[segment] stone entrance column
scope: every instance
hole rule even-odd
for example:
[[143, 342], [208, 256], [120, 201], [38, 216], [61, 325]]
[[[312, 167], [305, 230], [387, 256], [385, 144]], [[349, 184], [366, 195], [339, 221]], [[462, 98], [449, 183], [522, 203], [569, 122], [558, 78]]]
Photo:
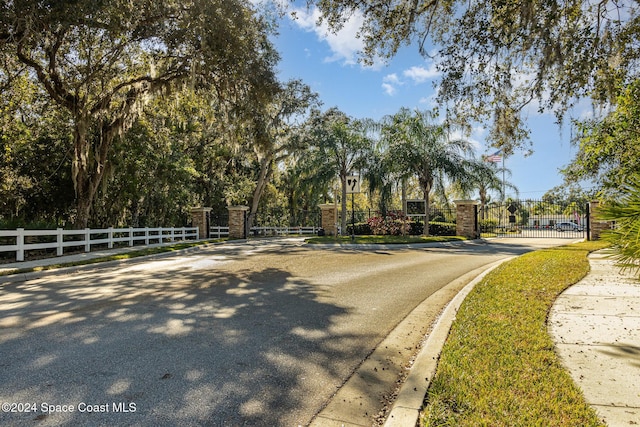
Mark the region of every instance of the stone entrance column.
[[480, 237], [480, 232], [477, 217], [477, 207], [479, 202], [472, 200], [455, 200], [456, 208], [456, 234], [471, 239], [476, 239]]
[[213, 208], [205, 207], [191, 208], [192, 223], [193, 227], [198, 227], [199, 230], [198, 235], [199, 239], [206, 239], [210, 237], [210, 213]]
[[337, 228], [336, 226], [338, 218], [337, 215], [337, 209], [335, 204], [322, 204], [318, 206], [321, 208], [321, 226], [325, 233], [325, 235], [336, 236], [337, 234]]
[[247, 206], [231, 206], [227, 208], [229, 213], [229, 239], [246, 239], [248, 234], [247, 225], [247, 212], [250, 208]]

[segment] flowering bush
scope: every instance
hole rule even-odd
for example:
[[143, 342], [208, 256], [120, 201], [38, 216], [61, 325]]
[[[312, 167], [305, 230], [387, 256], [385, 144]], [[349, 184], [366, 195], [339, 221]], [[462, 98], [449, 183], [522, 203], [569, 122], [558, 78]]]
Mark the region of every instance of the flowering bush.
[[374, 235], [402, 235], [409, 234], [411, 220], [400, 211], [390, 211], [386, 217], [378, 216], [369, 218], [368, 223]]

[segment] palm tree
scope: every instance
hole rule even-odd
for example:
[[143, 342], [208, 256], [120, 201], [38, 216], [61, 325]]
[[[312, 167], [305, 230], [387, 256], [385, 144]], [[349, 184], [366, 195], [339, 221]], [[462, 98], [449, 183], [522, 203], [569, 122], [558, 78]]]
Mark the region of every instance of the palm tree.
[[500, 200], [504, 200], [506, 196], [506, 189], [512, 190], [517, 194], [519, 189], [512, 184], [503, 180], [505, 175], [511, 177], [511, 171], [507, 168], [498, 166], [496, 163], [488, 163], [485, 161], [476, 161], [474, 164], [473, 172], [465, 177], [467, 178], [459, 183], [459, 188], [464, 197], [468, 197], [477, 190], [480, 201], [480, 211], [484, 220], [487, 203], [491, 200], [490, 192], [494, 192], [498, 194]]
[[396, 123], [395, 136], [390, 145], [390, 153], [396, 165], [405, 174], [412, 174], [416, 176], [423, 192], [425, 203], [425, 220], [424, 235], [429, 235], [430, 194], [437, 186], [443, 188], [447, 179], [453, 182], [463, 181], [477, 164], [472, 158], [473, 150], [470, 142], [460, 139], [450, 139], [445, 125], [435, 123], [436, 115], [429, 111], [411, 111], [407, 109], [401, 109], [392, 121]]
[[372, 144], [369, 135], [369, 122], [361, 120], [353, 120], [335, 107], [322, 114], [315, 114], [311, 119], [311, 145], [318, 148], [316, 161], [319, 168], [328, 167], [338, 176], [341, 184], [341, 202], [342, 212], [341, 225], [343, 234], [346, 229], [346, 221], [347, 177], [361, 169], [364, 164], [365, 154]]

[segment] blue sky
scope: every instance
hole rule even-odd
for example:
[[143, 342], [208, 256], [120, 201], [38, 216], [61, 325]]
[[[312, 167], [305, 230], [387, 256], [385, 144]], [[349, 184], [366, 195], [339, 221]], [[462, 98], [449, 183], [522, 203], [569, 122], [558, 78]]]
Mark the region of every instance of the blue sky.
[[[433, 63], [419, 55], [417, 45], [404, 48], [386, 64], [379, 63], [369, 68], [357, 63], [357, 55], [363, 44], [356, 36], [359, 18], [357, 14], [337, 35], [315, 25], [318, 15], [315, 9], [308, 10], [303, 6], [296, 9], [297, 20], [286, 17], [280, 21], [279, 36], [274, 41], [282, 57], [278, 68], [281, 80], [300, 78], [319, 94], [324, 109], [335, 107], [355, 118], [371, 118], [377, 120], [388, 114], [396, 113], [401, 107], [425, 109], [434, 108], [434, 84], [439, 78]], [[548, 190], [563, 183], [563, 178], [558, 170], [568, 164], [578, 149], [570, 144], [571, 131], [567, 125], [560, 129], [551, 114], [531, 113], [528, 121], [531, 132], [533, 154], [527, 156], [522, 152], [517, 152], [505, 160], [505, 166], [512, 171], [510, 182], [518, 187], [520, 198], [539, 199]], [[496, 150], [486, 146], [484, 130], [480, 124], [469, 138], [477, 147], [478, 155], [492, 153]]]

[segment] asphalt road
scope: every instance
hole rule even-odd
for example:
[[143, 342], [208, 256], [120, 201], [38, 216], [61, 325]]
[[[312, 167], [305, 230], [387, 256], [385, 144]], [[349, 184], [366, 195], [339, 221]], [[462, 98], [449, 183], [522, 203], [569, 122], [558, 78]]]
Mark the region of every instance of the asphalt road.
[[294, 426], [307, 424], [383, 339], [421, 302], [456, 278], [483, 265], [539, 247], [559, 244], [567, 240], [509, 239], [407, 248], [308, 247], [298, 239], [220, 245], [191, 253], [134, 262], [115, 267], [96, 267], [65, 275], [49, 275], [25, 282], [0, 284], [0, 425], [76, 426], [121, 425], [159, 426], [190, 425], [233, 426], [239, 425]]

